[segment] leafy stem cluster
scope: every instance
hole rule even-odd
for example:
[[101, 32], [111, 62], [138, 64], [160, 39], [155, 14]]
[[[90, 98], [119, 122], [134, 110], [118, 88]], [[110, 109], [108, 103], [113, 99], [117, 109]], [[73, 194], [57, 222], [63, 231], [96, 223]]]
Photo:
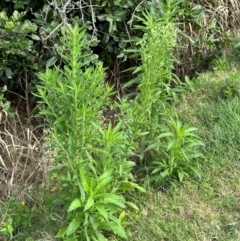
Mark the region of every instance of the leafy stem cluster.
[[143, 18], [138, 18], [143, 22], [142, 26], [136, 26], [145, 32], [144, 38], [140, 40], [141, 48], [141, 58], [142, 64], [137, 70], [139, 73], [139, 83], [136, 96], [132, 101], [128, 99], [123, 101], [122, 110], [126, 119], [125, 120], [126, 129], [138, 144], [138, 155], [141, 165], [146, 164], [145, 169], [149, 175], [149, 181], [159, 186], [162, 181], [176, 176], [181, 182], [185, 176], [194, 173], [200, 177], [200, 173], [197, 163], [193, 161], [198, 159], [201, 155], [196, 148], [203, 144], [194, 133], [195, 129], [181, 124], [178, 119], [174, 109], [170, 105], [177, 100], [177, 92], [181, 89], [172, 87], [178, 84], [178, 80], [172, 72], [173, 67], [176, 60], [174, 57], [174, 50], [177, 45], [177, 33], [173, 23], [171, 17], [162, 18], [154, 20], [150, 13], [145, 13]]
[[170, 177], [177, 177], [181, 182], [185, 176], [193, 173], [201, 177], [196, 163], [192, 162], [201, 156], [197, 149], [202, 143], [194, 133], [195, 129], [181, 124], [176, 117], [175, 110], [169, 105], [176, 100], [176, 92], [171, 85], [177, 83], [177, 78], [171, 73], [175, 60], [173, 53], [176, 46], [176, 31], [170, 17], [163, 19], [154, 20], [150, 13], [145, 12], [143, 18], [138, 19], [144, 23], [142, 29], [145, 33], [145, 37], [140, 41], [141, 47], [141, 58], [142, 64], [138, 68], [140, 80], [135, 98], [124, 96], [119, 105], [119, 117], [114, 124], [109, 121], [104, 125], [102, 118], [107, 108], [114, 106], [110, 97], [113, 93], [112, 88], [104, 82], [105, 70], [99, 62], [92, 66], [85, 60], [91, 58], [91, 53], [88, 48], [84, 29], [75, 24], [74, 26], [66, 25], [61, 40], [64, 51], [58, 52], [65, 64], [62, 69], [56, 66], [52, 69], [48, 69], [43, 73], [38, 74], [41, 84], [37, 86], [40, 100], [40, 110], [39, 115], [44, 117], [48, 123], [49, 131], [47, 142], [54, 151], [55, 165], [51, 173], [57, 180], [58, 184], [56, 188], [58, 203], [65, 207], [68, 224], [59, 231], [56, 237], [66, 240], [108, 240], [108, 234], [114, 234], [122, 238], [127, 239], [124, 220], [127, 207], [137, 208], [134, 203], [127, 201], [126, 193], [135, 189], [142, 191], [145, 190], [134, 182], [132, 171], [135, 164], [131, 159], [138, 156], [141, 164], [147, 163], [147, 170], [150, 175], [149, 180], [157, 186], [164, 180]]
[[67, 240], [106, 240], [107, 233], [111, 232], [123, 238], [127, 238], [123, 225], [126, 205], [137, 209], [136, 205], [126, 200], [123, 194], [136, 188], [144, 192], [144, 189], [134, 183], [131, 171], [134, 163], [127, 160], [133, 151], [133, 144], [129, 142], [121, 128], [121, 121], [114, 127], [110, 122], [105, 128], [102, 124], [102, 114], [109, 102], [109, 98], [113, 94], [112, 90], [104, 81], [104, 68], [99, 64], [92, 66], [86, 66], [85, 60], [91, 53], [83, 50], [86, 46], [85, 31], [76, 25], [67, 27], [61, 41], [67, 50], [63, 53], [59, 53], [66, 63], [63, 70], [56, 67], [38, 75], [43, 84], [38, 85], [39, 97], [41, 98], [39, 115], [44, 116], [49, 126], [48, 144], [55, 150], [55, 156], [56, 164], [52, 171], [52, 173], [59, 183], [58, 191], [59, 197], [59, 202], [63, 204], [68, 212], [69, 225], [58, 232], [57, 237]]

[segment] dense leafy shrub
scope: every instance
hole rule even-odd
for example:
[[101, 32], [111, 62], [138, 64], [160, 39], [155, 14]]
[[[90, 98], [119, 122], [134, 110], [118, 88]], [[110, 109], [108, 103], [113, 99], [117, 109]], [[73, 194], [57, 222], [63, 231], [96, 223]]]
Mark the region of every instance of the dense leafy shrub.
[[62, 47], [59, 39], [65, 23], [78, 23], [86, 28], [88, 36], [88, 44], [96, 55], [92, 55], [93, 62], [98, 56], [105, 66], [109, 68], [109, 80], [114, 79], [114, 83], [118, 85], [132, 77], [125, 74], [121, 75], [121, 71], [140, 63], [135, 61], [139, 59], [139, 53], [132, 59], [128, 49], [139, 49], [133, 40], [137, 37], [142, 37], [145, 32], [140, 28], [134, 30], [133, 26], [137, 24], [141, 27], [141, 23], [135, 16], [142, 17], [143, 9], [148, 9], [155, 20], [160, 17], [164, 18], [170, 14], [173, 21], [180, 24], [174, 26], [182, 31], [178, 36], [179, 47], [174, 54], [180, 62], [175, 65], [175, 71], [178, 76], [191, 75], [207, 67], [209, 62], [225, 48], [230, 39], [230, 29], [237, 27], [239, 23], [238, 18], [239, 3], [231, 0], [228, 5], [216, 2], [211, 4], [206, 1], [187, 1], [183, 0], [175, 1], [140, 1], [132, 0], [114, 1], [110, 0], [76, 1], [69, 0], [65, 2], [56, 0], [49, 1], [45, 0], [28, 2], [28, 0], [14, 1], [3, 0], [0, 4], [0, 27], [1, 35], [0, 44], [1, 48], [0, 61], [0, 82], [7, 85], [9, 89], [15, 88], [15, 91], [28, 93], [33, 90], [37, 82], [36, 70], [43, 70], [45, 66], [49, 67], [56, 63], [61, 64], [61, 58], [57, 53]]
[[[88, 45], [92, 47], [107, 67], [113, 64], [117, 55], [121, 54], [127, 44], [125, 40], [129, 39], [131, 30], [130, 26], [133, 12], [137, 12], [142, 10], [143, 6], [136, 1], [132, 0], [116, 1], [106, 1], [94, 0], [89, 3], [82, 1], [77, 2], [73, 1], [67, 1], [65, 2], [54, 0], [50, 2], [45, 0], [29, 3], [29, 0], [15, 1], [7, 1], [5, 0], [0, 3], [1, 14], [0, 15], [0, 24], [1, 38], [0, 42], [1, 50], [0, 74], [1, 78], [1, 82], [8, 85], [9, 89], [14, 89], [20, 91], [21, 88], [29, 92], [32, 83], [34, 87], [36, 83], [35, 71], [42, 71], [45, 67], [49, 67], [56, 63], [61, 63], [61, 60], [56, 49], [62, 48], [59, 39], [64, 23], [77, 23], [83, 26], [87, 29], [88, 37]], [[97, 56], [92, 55], [92, 62]]]

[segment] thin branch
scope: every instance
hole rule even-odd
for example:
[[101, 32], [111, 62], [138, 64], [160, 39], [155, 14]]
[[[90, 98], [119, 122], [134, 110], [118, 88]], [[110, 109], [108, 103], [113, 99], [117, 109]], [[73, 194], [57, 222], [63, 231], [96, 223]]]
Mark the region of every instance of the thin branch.
[[62, 21], [55, 29], [50, 32], [48, 36], [42, 39], [42, 41], [46, 41], [49, 37], [50, 38], [53, 33], [64, 24], [63, 23]]

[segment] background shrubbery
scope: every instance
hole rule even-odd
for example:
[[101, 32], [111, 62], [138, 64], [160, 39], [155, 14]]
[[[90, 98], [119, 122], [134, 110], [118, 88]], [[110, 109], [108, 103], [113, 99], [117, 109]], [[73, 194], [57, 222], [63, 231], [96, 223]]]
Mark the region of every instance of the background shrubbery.
[[98, 57], [108, 69], [108, 80], [120, 88], [122, 83], [133, 78], [131, 71], [121, 73], [131, 67], [138, 66], [141, 62], [137, 38], [142, 38], [144, 33], [141, 21], [135, 16], [142, 17], [143, 10], [148, 10], [155, 21], [158, 17], [169, 18], [175, 23], [175, 28], [179, 30], [177, 37], [178, 43], [181, 47], [175, 50], [175, 56], [179, 61], [175, 66], [175, 72], [181, 79], [185, 75], [193, 76], [210, 66], [212, 60], [221, 55], [230, 43], [231, 34], [239, 25], [239, 7], [237, 1], [232, 1], [209, 3], [209, 1], [141, 1], [127, 0], [121, 1], [103, 0], [83, 1], [62, 1], [54, 0], [49, 2], [45, 0], [34, 2], [26, 0], [16, 1], [9, 1], [3, 0], [0, 4], [0, 22], [1, 38], [0, 42], [1, 50], [0, 77], [1, 85], [6, 84], [8, 88], [22, 94], [29, 103], [28, 95], [35, 87], [38, 81], [36, 77], [36, 71], [42, 70], [55, 64], [61, 65], [62, 60], [57, 51], [65, 51], [59, 40], [65, 23], [77, 23], [86, 29], [88, 44], [93, 52], [88, 61], [94, 62]]

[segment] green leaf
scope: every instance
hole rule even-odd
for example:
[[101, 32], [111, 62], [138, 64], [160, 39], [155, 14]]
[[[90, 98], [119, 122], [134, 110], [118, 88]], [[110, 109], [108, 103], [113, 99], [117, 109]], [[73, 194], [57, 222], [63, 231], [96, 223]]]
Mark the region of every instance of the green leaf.
[[138, 67], [134, 70], [133, 74], [135, 74], [143, 70], [143, 68], [144, 67], [140, 66]]
[[194, 166], [191, 166], [190, 164], [190, 169], [192, 169], [197, 176], [201, 179], [201, 173], [198, 167]]
[[240, 47], [240, 42], [239, 42], [233, 46], [235, 47], [233, 48], [237, 48]]
[[164, 167], [160, 166], [156, 168], [151, 172], [151, 175], [162, 171], [164, 169], [162, 168]]
[[118, 224], [111, 223], [112, 228], [114, 233], [121, 237], [122, 238], [127, 239], [127, 236], [125, 231], [122, 225], [118, 225]]
[[[39, 41], [40, 39], [40, 37], [34, 34], [31, 34], [30, 37], [34, 40]], [[48, 67], [50, 66], [45, 66]]]
[[74, 200], [71, 204], [68, 210], [68, 212], [69, 212], [78, 208], [82, 206], [81, 200], [78, 198]]
[[131, 86], [132, 86], [132, 85], [137, 83], [137, 85], [140, 81], [140, 78], [135, 78], [127, 82], [123, 85], [123, 88], [127, 88]]
[[190, 127], [186, 129], [186, 132], [194, 132], [198, 130], [198, 129], [194, 127]]
[[124, 221], [126, 214], [126, 212], [125, 211], [121, 212], [121, 214], [119, 215], [119, 219], [121, 223]]
[[179, 169], [177, 172], [178, 172], [178, 176], [181, 183], [185, 175], [185, 172], [183, 170]]
[[114, 204], [119, 207], [124, 208], [125, 208], [124, 200], [112, 198], [110, 197], [106, 197], [108, 198], [104, 198], [104, 202], [107, 204]]
[[91, 208], [94, 204], [94, 199], [90, 196], [88, 199], [86, 204], [84, 208], [84, 212]]
[[84, 189], [85, 192], [89, 195], [90, 195], [90, 190], [91, 192], [89, 184], [90, 182], [90, 178], [82, 168], [80, 171], [80, 175], [82, 183], [82, 185]]
[[125, 199], [121, 196], [116, 194], [108, 193], [101, 193], [103, 194], [99, 194], [95, 195], [95, 198], [100, 199], [98, 202], [99, 203], [109, 204], [113, 204], [119, 207], [124, 208], [125, 208]]
[[172, 172], [171, 172], [170, 168], [168, 168], [164, 171], [160, 173], [162, 174], [160, 174], [162, 178], [166, 178], [167, 176], [171, 175]]
[[12, 13], [14, 14], [12, 15], [15, 21], [17, 21], [21, 18], [21, 14], [17, 11], [16, 10]]
[[96, 203], [94, 206], [102, 217], [104, 217], [104, 219], [108, 220], [108, 213], [104, 207], [100, 204]]
[[109, 41], [110, 37], [108, 34], [104, 34], [102, 40], [101, 39], [102, 43], [102, 44], [106, 45]]
[[146, 192], [146, 189], [142, 187], [135, 183], [130, 182], [130, 183], [132, 187], [137, 189], [142, 192]]
[[7, 77], [7, 78], [11, 79], [13, 77], [13, 73], [12, 70], [8, 67], [5, 68], [5, 73]]
[[132, 208], [136, 210], [140, 210], [139, 209], [136, 204], [135, 204], [132, 202], [127, 201], [125, 202], [126, 204], [127, 205]]
[[5, 28], [8, 30], [12, 30], [13, 32], [13, 27], [14, 29], [15, 25], [13, 21], [8, 21], [7, 23], [6, 21]]
[[[57, 57], [55, 56], [53, 57], [52, 57], [46, 61], [46, 68], [48, 68], [52, 66], [56, 63], [57, 59]], [[35, 40], [37, 40], [36, 38]]]
[[167, 148], [168, 151], [174, 148], [175, 148], [175, 147], [177, 144], [176, 140], [173, 140], [169, 142]]
[[166, 137], [172, 136], [174, 135], [170, 132], [165, 132], [167, 133], [163, 133], [158, 136], [157, 139], [160, 139]]
[[105, 238], [101, 232], [96, 231], [95, 236], [96, 234], [97, 239], [94, 239], [94, 241], [107, 241], [109, 240]]
[[121, 22], [125, 21], [126, 17], [127, 10], [123, 9], [117, 9], [116, 12], [115, 10], [113, 15], [115, 16], [113, 16], [115, 21]]
[[8, 19], [7, 15], [5, 11], [1, 11], [3, 12], [0, 12], [0, 20], [2, 20], [7, 21]]
[[120, 219], [118, 219], [113, 216], [112, 215], [112, 220], [114, 220], [113, 222], [105, 223], [107, 222], [102, 222], [99, 226], [99, 228], [105, 230], [114, 232], [116, 234], [122, 238], [127, 239], [127, 236], [125, 231], [119, 220]]
[[82, 213], [80, 214], [75, 218], [72, 220], [67, 228], [67, 237], [71, 235], [79, 228], [81, 223], [82, 223], [83, 219], [81, 218], [83, 217]]
[[105, 21], [106, 19], [106, 14], [99, 14], [97, 17], [99, 21]]
[[60, 124], [60, 126], [64, 126], [60, 123], [65, 123], [67, 119], [67, 115], [66, 114], [64, 115], [58, 115], [58, 117], [54, 123], [55, 126]]
[[63, 238], [67, 233], [67, 227], [60, 229], [55, 237], [58, 238]]
[[161, 147], [162, 145], [162, 143], [156, 142], [155, 142], [152, 144], [147, 146], [146, 151], [148, 151], [158, 148], [156, 147]]
[[94, 191], [94, 194], [98, 193], [98, 192], [103, 190], [106, 186], [112, 179], [111, 172], [109, 171], [107, 172], [106, 172], [101, 176], [100, 176], [99, 180], [100, 180], [97, 186]]

